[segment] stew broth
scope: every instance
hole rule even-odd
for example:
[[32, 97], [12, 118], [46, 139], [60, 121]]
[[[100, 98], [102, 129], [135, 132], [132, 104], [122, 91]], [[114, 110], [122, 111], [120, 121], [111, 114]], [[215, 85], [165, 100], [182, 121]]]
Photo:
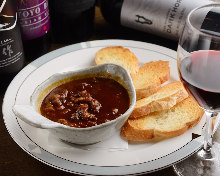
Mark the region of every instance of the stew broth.
[[45, 117], [53, 121], [58, 122], [71, 127], [84, 128], [93, 126], [101, 124], [115, 119], [128, 110], [130, 103], [130, 99], [127, 91], [121, 84], [116, 81], [112, 79], [99, 77], [90, 77], [71, 81], [63, 84], [55, 88], [44, 98], [40, 108], [41, 114]]

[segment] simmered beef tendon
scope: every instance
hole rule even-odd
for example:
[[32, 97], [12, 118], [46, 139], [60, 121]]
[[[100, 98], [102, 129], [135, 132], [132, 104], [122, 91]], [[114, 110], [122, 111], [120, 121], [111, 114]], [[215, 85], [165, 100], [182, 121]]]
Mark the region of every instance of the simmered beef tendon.
[[81, 103], [86, 104], [84, 103], [88, 104], [91, 109], [95, 112], [99, 112], [100, 107], [101, 109], [101, 104], [96, 99], [92, 98], [92, 97], [85, 89], [84, 91], [78, 92], [78, 93], [71, 96], [70, 99], [75, 103]]
[[109, 121], [113, 120], [125, 112], [129, 107], [129, 96], [125, 88], [117, 82], [111, 79], [95, 77], [91, 77], [80, 80], [74, 80], [70, 82], [61, 85], [52, 90], [44, 99], [41, 106], [41, 114], [51, 120], [72, 127], [82, 128], [94, 126]]

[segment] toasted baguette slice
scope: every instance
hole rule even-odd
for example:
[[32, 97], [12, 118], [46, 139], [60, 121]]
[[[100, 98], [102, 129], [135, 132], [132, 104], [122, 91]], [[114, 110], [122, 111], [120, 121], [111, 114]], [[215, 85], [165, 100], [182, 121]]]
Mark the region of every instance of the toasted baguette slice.
[[160, 61], [152, 61], [147, 63], [140, 67], [138, 73], [133, 77], [133, 81], [136, 91], [137, 99], [141, 99], [147, 97], [152, 94], [156, 92], [161, 88], [161, 84], [168, 80], [170, 75], [169, 61], [164, 61], [158, 60]]
[[128, 49], [121, 46], [114, 46], [110, 47], [106, 47], [101, 49], [96, 53], [95, 57], [95, 61], [97, 65], [103, 64], [106, 63], [113, 63], [122, 66], [127, 69], [131, 76], [133, 77], [138, 72], [139, 68], [138, 64], [138, 60], [134, 53], [133, 53]]
[[132, 120], [129, 119], [123, 127], [122, 126], [121, 134], [124, 138], [130, 141], [144, 141], [159, 140], [173, 137], [181, 135], [185, 132], [191, 127], [197, 124], [200, 120], [204, 112], [192, 98], [188, 97], [170, 109], [162, 111], [155, 112], [141, 118], [136, 119]]
[[172, 107], [181, 101], [188, 97], [188, 94], [184, 87], [180, 81], [177, 81], [167, 84], [160, 89], [159, 91], [154, 94], [153, 94], [146, 98], [141, 99], [136, 102], [136, 104], [135, 108], [129, 118], [135, 118], [146, 115], [150, 114], [152, 112], [159, 111], [171, 108]]

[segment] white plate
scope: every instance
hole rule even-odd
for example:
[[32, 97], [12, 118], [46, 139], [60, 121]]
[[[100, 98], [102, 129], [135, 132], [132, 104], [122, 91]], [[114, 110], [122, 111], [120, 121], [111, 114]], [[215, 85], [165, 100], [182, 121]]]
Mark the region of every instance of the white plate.
[[200, 148], [201, 144], [201, 137], [192, 140], [192, 133], [201, 134], [202, 128], [204, 124], [204, 117], [197, 126], [189, 130], [184, 134], [180, 136], [162, 141], [153, 143], [139, 144], [129, 144], [127, 150], [120, 151], [118, 150], [113, 151], [100, 149], [92, 150], [84, 150], [60, 141], [50, 134], [48, 130], [37, 129], [16, 118], [12, 111], [12, 107], [15, 102], [19, 104], [29, 104], [29, 98], [36, 86], [42, 82], [48, 77], [55, 73], [69, 68], [74, 69], [81, 67], [86, 67], [94, 65], [94, 56], [97, 51], [104, 47], [114, 45], [127, 47], [138, 57], [140, 65], [153, 60], [166, 60], [170, 62], [171, 74], [169, 81], [179, 80], [176, 65], [176, 52], [172, 50], [159, 46], [141, 42], [122, 40], [105, 40], [101, 41], [94, 41], [72, 45], [67, 47], [56, 50], [43, 56], [26, 66], [14, 79], [11, 83], [6, 92], [3, 104], [3, 112], [5, 124], [10, 134], [16, 143], [25, 151], [33, 157], [50, 166], [72, 173], [90, 175], [125, 175], [140, 174], [155, 171], [169, 166], [187, 157]]

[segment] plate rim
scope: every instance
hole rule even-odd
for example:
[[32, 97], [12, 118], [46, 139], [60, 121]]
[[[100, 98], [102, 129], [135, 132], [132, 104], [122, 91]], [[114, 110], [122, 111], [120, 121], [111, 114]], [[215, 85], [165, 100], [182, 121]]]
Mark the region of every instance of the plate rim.
[[[84, 42], [67, 46], [53, 51], [39, 58], [32, 62], [33, 63], [39, 67], [33, 68], [32, 67], [33, 70], [27, 75], [25, 77], [22, 82], [19, 86], [20, 87], [25, 80], [31, 73], [42, 65], [52, 60], [52, 59], [68, 53], [83, 49], [84, 48], [101, 47], [110, 46], [116, 45], [111, 43], [121, 43], [127, 42], [122, 46], [127, 47], [131, 47], [135, 48], [135, 46], [133, 45], [137, 45], [140, 44], [144, 46], [143, 48], [137, 47], [136, 48], [141, 49], [147, 49], [151, 51], [159, 53], [163, 55], [167, 55], [167, 56], [176, 60], [176, 51], [170, 49], [165, 47], [154, 44], [137, 41], [129, 40], [96, 40], [94, 41]], [[98, 171], [92, 173], [84, 172], [79, 172], [75, 171], [73, 166], [73, 170], [69, 170], [52, 164], [39, 158], [29, 151], [23, 146], [17, 142], [17, 139], [15, 139], [6, 123], [5, 110], [5, 102], [9, 91], [16, 79], [18, 79], [19, 75], [20, 75], [29, 69], [30, 65], [29, 63], [28, 65], [24, 67], [20, 73], [14, 78], [6, 92], [3, 101], [2, 110], [4, 123], [10, 135], [13, 139], [23, 150], [36, 159], [48, 165], [61, 170], [82, 175], [103, 175], [103, 172], [96, 172]], [[126, 174], [127, 175], [140, 174], [152, 172], [168, 167], [181, 160], [170, 162], [170, 164], [156, 169], [151, 170], [147, 170], [138, 172], [137, 170], [129, 173], [120, 173], [120, 171], [116, 173], [114, 171], [116, 170], [112, 168], [128, 167], [135, 166], [135, 168], [138, 166], [142, 165], [146, 165], [147, 163], [151, 163], [162, 159], [160, 158], [159, 158], [145, 162], [136, 164], [121, 166], [98, 166], [94, 165], [94, 166], [86, 164], [74, 162], [75, 161], [70, 161], [55, 155], [49, 152], [52, 155], [55, 157], [59, 157], [60, 159], [65, 160], [72, 163], [81, 165], [102, 168], [112, 169], [113, 171], [113, 175], [122, 175]], [[182, 150], [188, 146], [189, 148], [189, 144], [192, 143], [196, 146], [193, 152], [189, 153], [192, 154], [198, 150], [201, 146], [201, 143], [193, 140], [192, 142], [189, 142], [177, 150], [167, 155], [162, 157], [163, 158], [172, 155], [180, 150]], [[162, 51], [166, 51], [167, 53], [159, 52], [154, 50], [158, 50], [158, 49]], [[21, 129], [27, 138], [29, 138], [25, 133], [21, 127]], [[46, 153], [47, 151], [43, 148], [42, 148], [38, 145], [36, 145], [45, 151]], [[35, 142], [30, 139], [29, 139], [31, 142], [35, 144]], [[187, 155], [180, 160], [187, 157], [191, 155]], [[19, 127], [20, 125], [17, 119]], [[168, 51], [170, 55], [166, 54], [168, 53]], [[112, 174], [106, 174], [108, 175], [112, 175]], [[18, 91], [19, 89], [15, 90]]]

